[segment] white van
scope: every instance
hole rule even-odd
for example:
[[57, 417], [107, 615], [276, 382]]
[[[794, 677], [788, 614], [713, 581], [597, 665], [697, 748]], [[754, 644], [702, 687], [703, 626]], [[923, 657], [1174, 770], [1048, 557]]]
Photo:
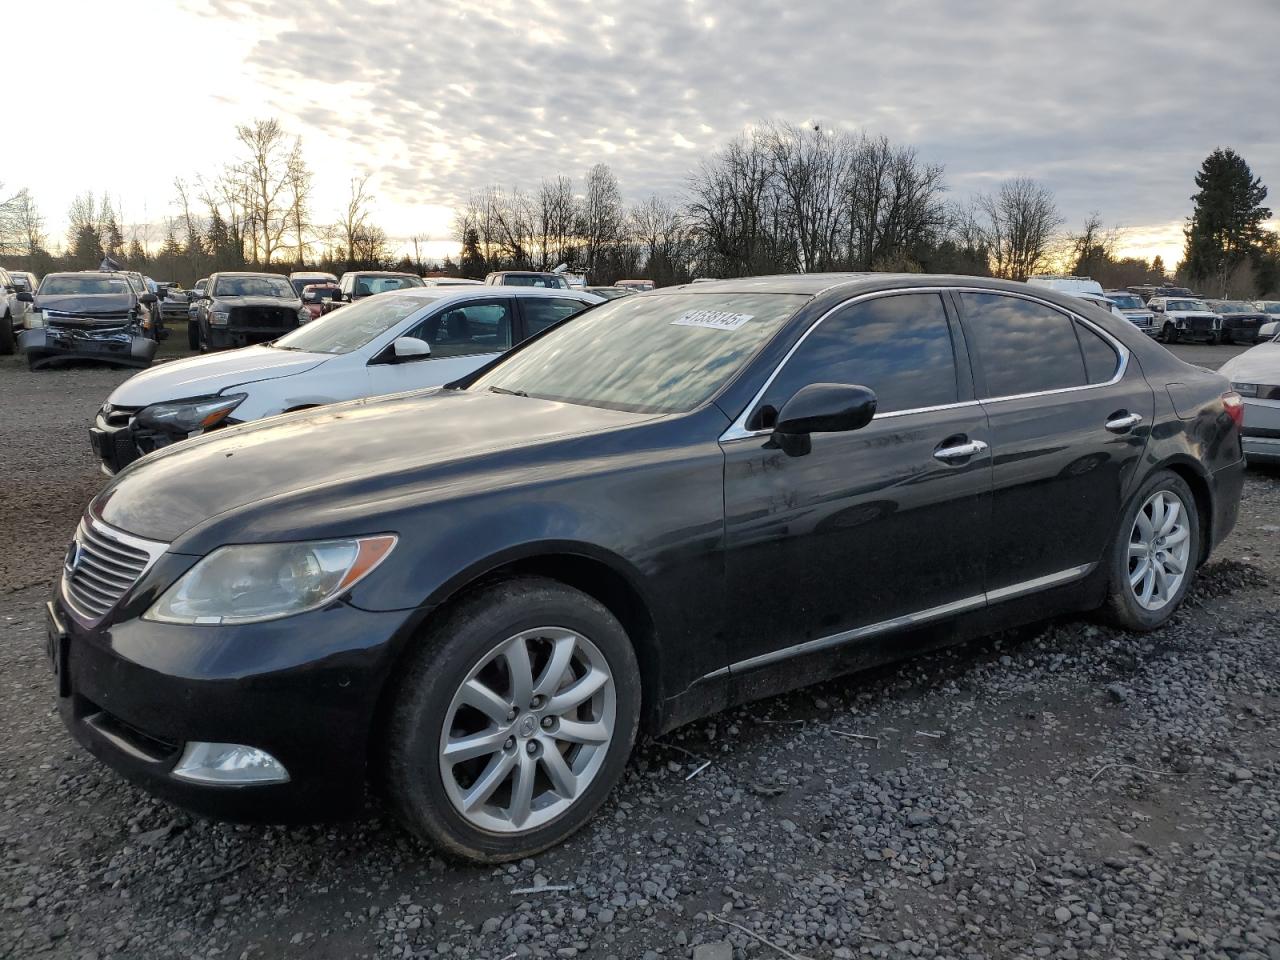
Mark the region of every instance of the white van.
[[1029, 277], [1026, 281], [1029, 285], [1043, 287], [1066, 294], [1073, 295], [1091, 294], [1102, 296], [1104, 292], [1102, 285], [1098, 282], [1087, 277], [1043, 275]]

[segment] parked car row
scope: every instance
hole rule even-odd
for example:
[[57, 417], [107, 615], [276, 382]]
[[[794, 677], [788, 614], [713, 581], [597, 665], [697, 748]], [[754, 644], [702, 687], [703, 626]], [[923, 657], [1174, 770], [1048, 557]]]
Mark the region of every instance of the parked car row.
[[1032, 276], [1027, 283], [1087, 299], [1130, 320], [1135, 326], [1164, 343], [1192, 342], [1245, 344], [1261, 342], [1260, 328], [1270, 319], [1280, 318], [1280, 301], [1263, 301], [1251, 302], [1201, 298], [1185, 288], [1164, 286], [1141, 285], [1122, 290], [1104, 290], [1098, 282], [1086, 277]]
[[[397, 289], [367, 297], [263, 345], [168, 364], [139, 374], [113, 394], [93, 430], [105, 463], [120, 449], [153, 450], [115, 475], [84, 512], [46, 615], [54, 685], [65, 726], [97, 757], [156, 794], [216, 817], [311, 820], [359, 807], [371, 778], [409, 829], [451, 856], [491, 863], [535, 855], [586, 824], [621, 777], [635, 741], [720, 709], [920, 650], [1059, 614], [1098, 609], [1127, 630], [1149, 631], [1169, 620], [1236, 519], [1244, 473], [1240, 423], [1247, 403], [1223, 376], [1180, 360], [1116, 313], [1047, 287], [968, 277], [812, 274], [691, 284], [607, 301], [569, 289], [508, 286]], [[241, 296], [242, 274], [210, 278], [213, 306]]]

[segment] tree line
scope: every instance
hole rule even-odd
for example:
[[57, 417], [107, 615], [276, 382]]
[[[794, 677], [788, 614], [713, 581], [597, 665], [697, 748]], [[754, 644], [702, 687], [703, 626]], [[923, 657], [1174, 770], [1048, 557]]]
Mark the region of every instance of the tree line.
[[[1119, 257], [1121, 231], [1093, 212], [1078, 229], [1067, 230], [1050, 187], [1029, 178], [1011, 178], [987, 192], [956, 200], [948, 189], [943, 165], [920, 157], [916, 148], [860, 132], [780, 122], [763, 123], [734, 139], [696, 165], [679, 197], [653, 195], [628, 205], [618, 179], [606, 164], [593, 165], [578, 185], [565, 174], [543, 179], [535, 187], [494, 185], [472, 193], [458, 208], [452, 230], [461, 254], [435, 264], [420, 257], [421, 235], [409, 238], [410, 252], [399, 253], [374, 219], [369, 175], [351, 178], [344, 207], [321, 219], [314, 207], [313, 180], [299, 137], [290, 137], [277, 119], [267, 119], [236, 127], [237, 155], [218, 170], [189, 179], [174, 179], [173, 209], [159, 245], [141, 227], [123, 228], [121, 212], [106, 194], [80, 193], [70, 205], [64, 254], [54, 256], [33, 197], [25, 189], [0, 202], [0, 250], [14, 267], [43, 271], [94, 268], [105, 253], [159, 278], [189, 283], [215, 270], [309, 268], [331, 270], [389, 268], [481, 278], [491, 270], [565, 268], [598, 284], [626, 277], [649, 277], [662, 286], [696, 278], [816, 271], [884, 271], [954, 273], [1022, 279], [1041, 271], [1090, 275], [1108, 287], [1167, 282], [1170, 273], [1163, 261]], [[1280, 281], [1280, 251], [1275, 233], [1264, 229], [1266, 189], [1234, 151], [1219, 149], [1207, 157], [1198, 174], [1177, 280], [1211, 295], [1260, 296], [1274, 291]]]

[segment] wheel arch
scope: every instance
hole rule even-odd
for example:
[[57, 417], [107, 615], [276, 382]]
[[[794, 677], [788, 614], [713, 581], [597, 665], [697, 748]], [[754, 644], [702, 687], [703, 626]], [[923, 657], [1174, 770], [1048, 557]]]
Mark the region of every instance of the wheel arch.
[[1196, 503], [1200, 536], [1200, 545], [1197, 567], [1209, 557], [1212, 542], [1213, 504], [1212, 489], [1208, 474], [1203, 465], [1189, 455], [1182, 454], [1171, 457], [1156, 465], [1151, 473], [1161, 470], [1168, 470], [1181, 478], [1191, 490]]
[[638, 574], [621, 558], [587, 545], [559, 542], [529, 545], [479, 561], [437, 588], [420, 607], [425, 614], [396, 653], [380, 692], [370, 736], [375, 739], [384, 726], [395, 695], [396, 679], [401, 673], [400, 664], [411, 655], [433, 620], [473, 593], [501, 581], [518, 577], [543, 577], [581, 591], [605, 606], [621, 623], [635, 651], [641, 682], [641, 730], [652, 733], [661, 728], [664, 701], [663, 664], [657, 641], [656, 627], [649, 602], [637, 582]]

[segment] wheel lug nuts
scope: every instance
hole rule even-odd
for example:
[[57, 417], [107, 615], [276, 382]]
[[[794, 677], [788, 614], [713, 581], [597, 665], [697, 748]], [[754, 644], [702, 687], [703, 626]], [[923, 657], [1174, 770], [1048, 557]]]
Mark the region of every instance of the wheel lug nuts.
[[516, 708], [512, 707], [509, 711], [507, 717], [508, 721], [513, 721], [518, 717], [518, 712]]
[[538, 709], [543, 705], [544, 699], [541, 695], [537, 695], [532, 698], [531, 705], [531, 709]]
[[541, 720], [541, 726], [545, 729], [551, 729], [554, 725], [555, 721], [553, 717], [547, 716]]
[[515, 746], [515, 737], [508, 737], [504, 745], [504, 749], [509, 750], [513, 749]]
[[538, 746], [537, 742], [532, 740], [527, 742], [526, 749], [528, 754], [535, 755], [538, 751]]

